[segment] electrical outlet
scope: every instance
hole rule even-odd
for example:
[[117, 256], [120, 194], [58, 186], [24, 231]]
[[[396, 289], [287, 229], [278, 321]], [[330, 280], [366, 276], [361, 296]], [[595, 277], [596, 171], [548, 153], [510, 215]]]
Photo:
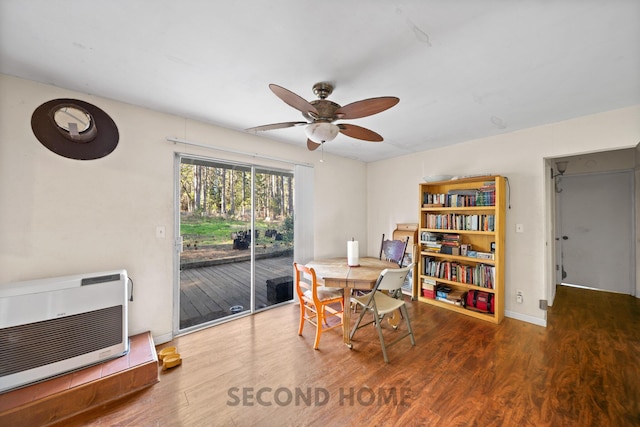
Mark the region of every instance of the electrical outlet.
[[520, 304], [524, 303], [523, 302], [523, 292], [519, 290], [517, 291], [516, 292], [516, 302]]

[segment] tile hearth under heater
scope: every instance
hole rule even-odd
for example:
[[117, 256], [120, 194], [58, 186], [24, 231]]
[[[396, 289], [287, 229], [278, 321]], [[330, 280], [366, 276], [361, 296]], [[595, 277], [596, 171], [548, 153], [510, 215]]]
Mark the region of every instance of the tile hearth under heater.
[[44, 426], [58, 422], [100, 405], [114, 401], [159, 382], [157, 355], [150, 332], [129, 337], [130, 349], [127, 354], [100, 364], [91, 366], [44, 381], [0, 394], [0, 425], [9, 426]]

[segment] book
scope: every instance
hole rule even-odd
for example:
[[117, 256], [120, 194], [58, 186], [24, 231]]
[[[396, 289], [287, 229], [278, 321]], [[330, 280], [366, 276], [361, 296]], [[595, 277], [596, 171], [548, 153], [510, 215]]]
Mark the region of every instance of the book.
[[436, 300], [444, 302], [449, 304], [461, 306], [461, 301], [456, 301], [450, 300], [446, 298], [436, 296]]
[[435, 291], [436, 285], [437, 285], [435, 279], [423, 278], [422, 280], [422, 284], [421, 286], [423, 290], [434, 291]]
[[460, 290], [453, 290], [447, 294], [447, 299], [453, 301], [461, 301], [463, 296], [464, 292]]

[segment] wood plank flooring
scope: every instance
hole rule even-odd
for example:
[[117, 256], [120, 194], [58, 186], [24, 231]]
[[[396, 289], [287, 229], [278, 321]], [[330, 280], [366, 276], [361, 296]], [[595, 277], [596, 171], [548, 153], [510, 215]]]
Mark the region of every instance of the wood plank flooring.
[[[245, 311], [250, 309], [250, 262], [246, 261], [236, 262], [181, 270], [180, 276], [181, 281], [180, 300], [180, 325], [181, 329], [219, 319], [232, 314], [231, 307], [242, 306]], [[293, 259], [291, 254], [285, 256], [257, 259], [255, 263], [256, 291], [256, 309], [272, 306], [274, 302], [268, 300], [266, 280], [283, 276], [292, 276], [293, 266]]]
[[[384, 364], [375, 328], [363, 328], [354, 336], [352, 351], [344, 347], [339, 331], [323, 333], [319, 350], [313, 350], [313, 328], [307, 325], [302, 336], [297, 335], [298, 305], [289, 304], [180, 337], [162, 346], [176, 345], [183, 356], [183, 366], [161, 373], [161, 382], [148, 389], [65, 422], [65, 426], [351, 426], [366, 425], [391, 426], [640, 426], [640, 301], [634, 297], [560, 286], [545, 328], [508, 318], [499, 326], [405, 298], [418, 343], [412, 347], [408, 338], [389, 348], [390, 364]], [[390, 338], [397, 332], [387, 327], [386, 333]]]

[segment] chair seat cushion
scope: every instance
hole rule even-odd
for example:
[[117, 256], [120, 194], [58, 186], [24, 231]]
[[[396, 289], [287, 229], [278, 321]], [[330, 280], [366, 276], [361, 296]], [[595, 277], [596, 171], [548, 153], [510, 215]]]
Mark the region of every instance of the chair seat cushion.
[[[395, 310], [399, 308], [404, 304], [404, 300], [391, 297], [377, 290], [374, 297], [377, 310], [379, 314], [386, 314]], [[369, 301], [370, 297], [370, 293], [365, 295], [351, 298], [364, 307], [366, 307]]]
[[[342, 288], [335, 288], [320, 286], [316, 288], [317, 292], [317, 295], [320, 301], [330, 300], [331, 299], [342, 298], [344, 293]], [[304, 292], [304, 296], [309, 299], [313, 298], [311, 289]]]

